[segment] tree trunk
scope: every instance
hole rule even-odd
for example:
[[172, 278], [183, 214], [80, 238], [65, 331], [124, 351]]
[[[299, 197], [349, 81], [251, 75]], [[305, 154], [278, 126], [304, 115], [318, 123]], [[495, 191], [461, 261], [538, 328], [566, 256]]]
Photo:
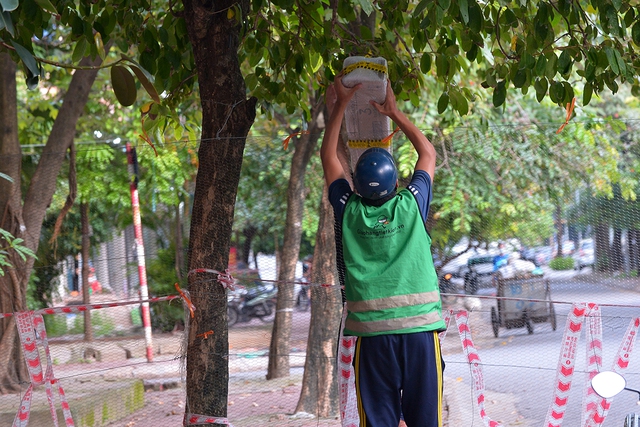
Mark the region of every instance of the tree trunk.
[[564, 228], [564, 224], [562, 216], [562, 209], [561, 205], [558, 200], [556, 203], [556, 215], [555, 213], [556, 218], [557, 240], [557, 249], [556, 258], [563, 258], [563, 248]]
[[[16, 65], [8, 54], [0, 52], [0, 156], [3, 160], [0, 164], [0, 172], [12, 177], [13, 183], [0, 177], [0, 227], [16, 237], [22, 236], [21, 221], [22, 213], [20, 175], [22, 157], [18, 137], [16, 73]], [[23, 359], [14, 317], [0, 318], [0, 394], [20, 392], [20, 383], [29, 383], [29, 376]], [[10, 252], [7, 259], [15, 268], [5, 269], [6, 274], [0, 277], [0, 313], [11, 313], [26, 310], [24, 270], [25, 266], [21, 259]]]
[[[0, 178], [0, 227], [18, 237], [24, 239], [24, 245], [33, 251], [37, 252], [43, 220], [56, 188], [57, 177], [64, 162], [67, 150], [73, 143], [77, 122], [85, 107], [91, 88], [98, 72], [97, 70], [76, 70], [64, 98], [35, 172], [31, 178], [22, 204], [22, 200], [20, 171], [22, 159], [17, 130], [17, 102], [15, 76], [16, 67], [9, 55], [0, 53], [0, 153], [4, 161], [0, 165], [0, 171], [10, 176], [14, 182], [8, 184]], [[13, 319], [2, 319], [0, 323], [0, 393], [19, 390], [19, 382], [30, 382], [24, 363]], [[4, 313], [26, 310], [26, 290], [34, 259], [28, 258], [24, 262], [13, 254], [9, 257], [14, 267], [4, 276], [0, 276], [0, 307]], [[98, 56], [95, 61], [86, 58], [79, 62], [81, 66], [99, 65], [102, 59]]]
[[639, 271], [640, 265], [640, 230], [634, 229], [630, 229], [628, 232], [629, 258], [629, 268], [630, 272], [635, 271], [637, 275]]
[[[239, 21], [227, 18], [226, 11], [239, 4], [245, 17], [249, 6], [249, 0], [212, 2], [195, 0], [184, 0], [184, 14], [196, 64], [203, 113], [202, 136], [198, 154], [200, 166], [197, 173], [188, 252], [188, 270], [207, 268], [224, 271], [228, 264], [235, 202], [246, 138], [255, 118], [256, 98], [247, 99], [245, 85], [238, 61]], [[214, 274], [194, 274], [189, 276], [189, 289], [192, 301], [196, 308], [194, 317], [190, 319], [187, 349], [187, 402], [185, 410], [187, 416], [196, 415], [226, 417], [228, 389], [228, 330], [226, 316], [226, 293]], [[211, 335], [200, 335], [213, 330]]]
[[611, 246], [611, 267], [613, 271], [622, 271], [624, 264], [622, 246], [622, 230], [618, 228], [614, 228], [614, 232], [613, 239]]
[[594, 255], [595, 270], [601, 272], [610, 271], [610, 256], [609, 233], [609, 228], [607, 224], [598, 224], [595, 228], [595, 250]]
[[[338, 287], [329, 288], [314, 286], [311, 290], [312, 307], [306, 358], [301, 393], [295, 412], [305, 412], [314, 414], [318, 417], [330, 417], [338, 414], [339, 408], [339, 399], [336, 362], [336, 354], [342, 308], [341, 293]], [[329, 202], [325, 184], [320, 209], [320, 217], [313, 260], [311, 283], [319, 283], [338, 284], [336, 272], [334, 220], [332, 207]]]
[[283, 244], [278, 273], [278, 291], [276, 315], [271, 338], [267, 379], [273, 379], [288, 376], [290, 365], [289, 361], [291, 328], [294, 302], [294, 285], [296, 264], [298, 260], [302, 233], [302, 222], [305, 194], [304, 183], [306, 170], [311, 157], [315, 153], [319, 136], [318, 118], [324, 107], [324, 103], [319, 104], [312, 99], [309, 104], [314, 106], [312, 110], [312, 119], [309, 129], [309, 134], [305, 134], [296, 141], [290, 172], [287, 197], [287, 209]]
[[[88, 279], [90, 272], [89, 260], [90, 256], [90, 243], [89, 220], [89, 209], [87, 201], [80, 204], [81, 218], [82, 240], [81, 252], [82, 256], [82, 287], [83, 303], [86, 305], [90, 304], [90, 296], [89, 281]], [[84, 341], [90, 342], [93, 341], [93, 333], [91, 319], [91, 310], [84, 310]]]
[[255, 236], [258, 231], [256, 227], [252, 225], [248, 225], [243, 229], [243, 233], [244, 239], [242, 247], [242, 260], [249, 269], [250, 263], [250, 256], [252, 243]]

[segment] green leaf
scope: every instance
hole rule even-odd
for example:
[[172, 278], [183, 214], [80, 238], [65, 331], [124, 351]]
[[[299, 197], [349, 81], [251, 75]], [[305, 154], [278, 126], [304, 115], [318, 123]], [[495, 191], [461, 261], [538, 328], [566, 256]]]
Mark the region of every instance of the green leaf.
[[450, 93], [451, 103], [453, 108], [457, 110], [462, 117], [467, 114], [469, 110], [468, 102], [462, 93], [457, 90], [452, 90]]
[[535, 68], [535, 72], [537, 76], [541, 76], [545, 74], [547, 59], [544, 55], [540, 55], [537, 60], [536, 63]]
[[13, 180], [10, 176], [0, 172], [0, 178], [8, 180], [9, 182], [13, 182]]
[[640, 21], [638, 21], [633, 25], [632, 30], [632, 37], [633, 41], [635, 44], [640, 46]]
[[506, 82], [507, 81], [503, 80], [499, 82], [494, 90], [493, 95], [493, 103], [494, 107], [498, 107], [505, 103], [506, 96]]
[[130, 62], [137, 67], [144, 73], [147, 80], [151, 81], [155, 80], [154, 79], [152, 75], [146, 68], [142, 66], [136, 61], [132, 58], [124, 54], [121, 54], [121, 58], [122, 58]]
[[584, 85], [583, 94], [583, 105], [585, 105], [585, 106], [589, 104], [592, 97], [593, 92], [593, 88], [592, 84], [589, 82]]
[[9, 12], [13, 11], [17, 8], [19, 4], [18, 0], [0, 0], [0, 7], [1, 5], [3, 11], [5, 11]]
[[570, 55], [568, 50], [564, 50], [561, 54], [558, 60], [557, 65], [557, 71], [562, 75], [564, 75], [570, 72], [572, 59]]
[[427, 7], [431, 2], [431, 0], [422, 0], [416, 7], [413, 13], [414, 15], [415, 16], [420, 15]]
[[15, 48], [16, 52], [19, 56], [29, 71], [34, 76], [39, 76], [40, 70], [34, 56], [24, 47], [19, 44], [13, 40], [11, 40], [11, 45]]
[[111, 79], [114, 92], [119, 102], [124, 106], [130, 106], [135, 103], [137, 96], [137, 91], [135, 85], [135, 80], [128, 68], [117, 65], [111, 66]]
[[426, 74], [430, 71], [431, 67], [431, 56], [430, 54], [425, 52], [422, 56], [420, 62], [420, 66], [422, 73]]
[[420, 104], [420, 99], [418, 95], [415, 91], [411, 91], [410, 93], [409, 91], [409, 97], [412, 105], [417, 108]]
[[374, 7], [371, 1], [369, 0], [356, 0], [356, 3], [360, 5], [364, 13], [368, 16], [374, 11]]
[[72, 62], [74, 63], [78, 63], [81, 59], [85, 57], [85, 54], [88, 47], [88, 42], [85, 37], [81, 37], [77, 42], [72, 54]]
[[99, 55], [103, 61], [105, 59], [106, 55], [103, 42], [102, 37], [100, 32], [96, 32], [94, 35], [94, 42]]
[[26, 80], [26, 84], [29, 90], [33, 90], [37, 88], [39, 80], [39, 75], [34, 75], [29, 71], [28, 70]]
[[322, 55], [316, 52], [310, 52], [309, 55], [309, 64], [310, 62], [312, 72], [315, 73], [319, 70], [323, 63]]
[[42, 9], [55, 15], [59, 13], [57, 11], [56, 9], [49, 0], [35, 0], [36, 2]]
[[459, 0], [459, 5], [460, 13], [463, 19], [464, 24], [468, 24], [470, 19], [468, 1], [466, 0]]
[[615, 54], [617, 64], [620, 71], [620, 74], [624, 76], [627, 72], [627, 68], [626, 64], [619, 51], [618, 49], [614, 50], [614, 56]]
[[536, 92], [536, 97], [539, 103], [543, 100], [546, 95], [548, 87], [548, 82], [546, 78], [543, 77], [536, 80], [534, 84], [534, 88]]
[[619, 68], [617, 58], [614, 49], [608, 46], [605, 46], [604, 49], [609, 65], [614, 73], [614, 74], [618, 75], [620, 74], [620, 70]]
[[439, 114], [442, 114], [446, 109], [449, 103], [449, 96], [445, 91], [440, 97], [437, 104], [437, 109]]
[[139, 67], [135, 65], [129, 65], [142, 85], [145, 89], [153, 101], [159, 104], [161, 103], [161, 101], [157, 91], [152, 83], [148, 78], [146, 73]]
[[555, 81], [551, 83], [549, 91], [549, 95], [552, 101], [557, 104], [561, 104], [564, 100], [565, 96], [565, 90], [564, 85], [560, 82]]
[[10, 12], [4, 11], [3, 10], [1, 14], [0, 12], [0, 19], [2, 22], [2, 27], [7, 29], [6, 30], [12, 35], [10, 36], [15, 37], [15, 28], [14, 28]]
[[527, 79], [527, 70], [523, 69], [518, 69], [513, 79], [513, 83], [516, 88], [522, 88], [524, 85]]
[[482, 11], [478, 4], [474, 1], [469, 7], [469, 23], [468, 25], [470, 30], [475, 33], [479, 33], [482, 28], [483, 18]]

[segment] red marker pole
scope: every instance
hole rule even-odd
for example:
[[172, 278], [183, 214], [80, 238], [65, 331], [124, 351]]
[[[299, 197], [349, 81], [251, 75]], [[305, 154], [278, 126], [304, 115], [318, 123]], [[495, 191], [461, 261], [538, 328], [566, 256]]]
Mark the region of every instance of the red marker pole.
[[152, 335], [148, 296], [148, 289], [143, 238], [138, 191], [138, 166], [136, 152], [134, 148], [127, 141], [126, 145], [128, 164], [128, 170], [130, 178], [130, 190], [132, 203], [134, 231], [136, 246], [140, 287], [141, 311], [145, 336], [147, 361], [152, 363], [153, 359]]

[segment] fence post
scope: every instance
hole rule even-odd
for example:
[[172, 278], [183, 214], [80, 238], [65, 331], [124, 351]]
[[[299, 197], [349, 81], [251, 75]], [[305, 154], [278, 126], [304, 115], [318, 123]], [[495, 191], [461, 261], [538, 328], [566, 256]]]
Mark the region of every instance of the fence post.
[[128, 165], [128, 171], [130, 179], [130, 189], [132, 204], [134, 231], [138, 264], [138, 269], [140, 285], [140, 299], [142, 300], [141, 307], [142, 320], [144, 329], [146, 346], [146, 357], [148, 362], [153, 362], [152, 332], [151, 327], [148, 296], [149, 296], [147, 282], [144, 247], [141, 221], [138, 190], [138, 166], [135, 148], [127, 141], [126, 145]]

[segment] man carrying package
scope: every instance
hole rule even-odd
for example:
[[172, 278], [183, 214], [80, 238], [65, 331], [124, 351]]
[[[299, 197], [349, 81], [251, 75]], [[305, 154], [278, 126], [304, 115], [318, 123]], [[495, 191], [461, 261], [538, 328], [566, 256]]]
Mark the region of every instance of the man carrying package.
[[444, 329], [437, 278], [430, 251], [431, 239], [425, 227], [431, 195], [431, 182], [435, 169], [435, 149], [423, 133], [397, 108], [395, 96], [388, 83], [384, 104], [370, 103], [374, 108], [394, 121], [410, 140], [418, 154], [414, 175], [407, 189], [397, 191], [397, 171], [391, 154], [384, 149], [372, 148], [360, 155], [353, 174], [355, 193], [350, 186], [338, 157], [338, 144], [342, 119], [347, 105], [360, 85], [349, 88], [342, 85], [342, 76], [338, 75], [327, 91], [327, 103], [330, 114], [321, 149], [321, 157], [337, 226], [337, 262], [342, 274], [348, 312], [343, 334], [357, 336], [354, 365], [360, 427], [397, 427], [402, 415], [408, 427], [442, 427], [443, 362], [437, 333]]

